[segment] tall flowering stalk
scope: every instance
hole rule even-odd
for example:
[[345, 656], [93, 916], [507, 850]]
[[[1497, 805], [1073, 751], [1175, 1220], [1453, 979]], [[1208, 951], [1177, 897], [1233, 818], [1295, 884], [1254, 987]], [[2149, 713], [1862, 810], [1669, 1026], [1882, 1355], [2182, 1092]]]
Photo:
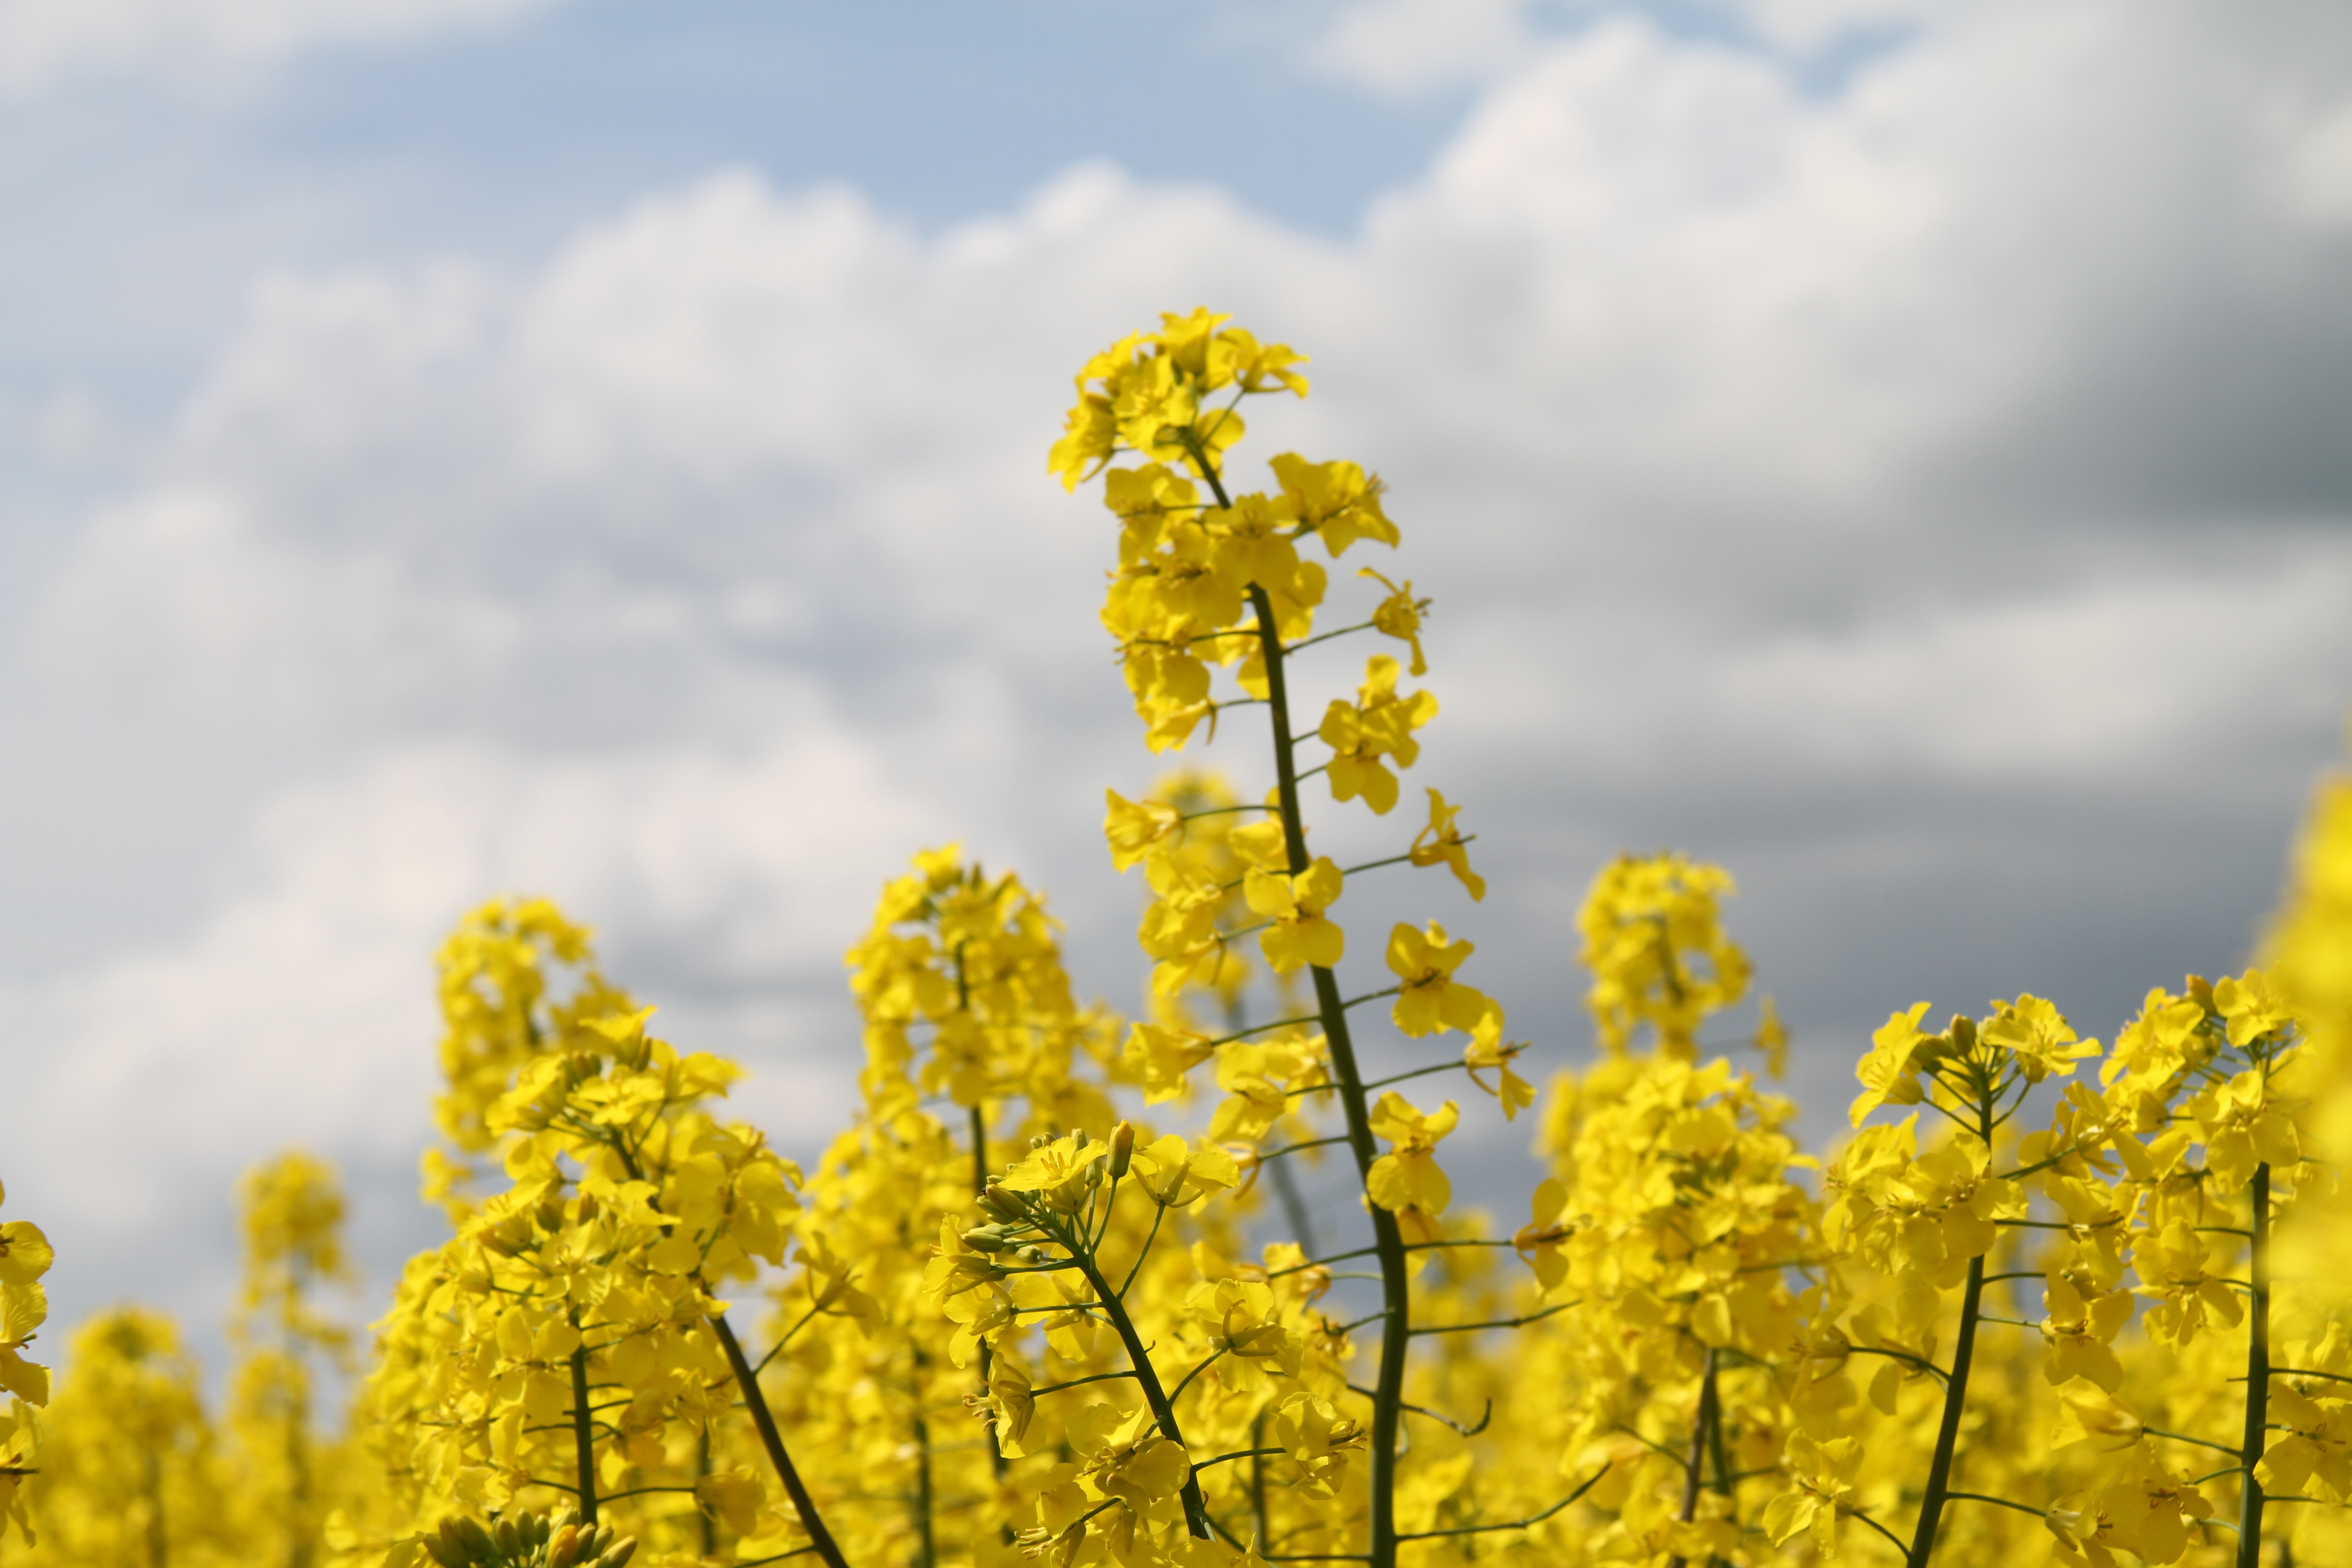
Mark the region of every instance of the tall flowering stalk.
[[[1381, 1293], [1380, 1352], [1370, 1399], [1365, 1551], [1377, 1568], [1390, 1568], [1399, 1552], [1398, 1459], [1409, 1359], [1417, 1332], [1412, 1287], [1415, 1250], [1451, 1244], [1440, 1226], [1451, 1192], [1434, 1149], [1458, 1121], [1454, 1103], [1426, 1113], [1392, 1090], [1375, 1102], [1355, 1044], [1353, 1010], [1388, 997], [1392, 1025], [1409, 1038], [1457, 1031], [1471, 1041], [1457, 1067], [1493, 1068], [1508, 1110], [1533, 1098], [1511, 1072], [1501, 1007], [1455, 976], [1473, 948], [1438, 927], [1396, 926], [1384, 945], [1390, 984], [1349, 997], [1339, 980], [1347, 933], [1333, 915], [1351, 877], [1390, 865], [1446, 866], [1478, 897], [1453, 805], [1431, 790], [1427, 826], [1396, 854], [1349, 870], [1310, 852], [1304, 784], [1322, 774], [1336, 804], [1358, 801], [1382, 816], [1399, 803], [1398, 773], [1418, 760], [1417, 731], [1437, 713], [1435, 697], [1400, 685], [1427, 670], [1419, 632], [1428, 603], [1370, 567], [1360, 573], [1384, 590], [1360, 622], [1317, 634], [1329, 574], [1305, 552], [1315, 543], [1334, 562], [1359, 542], [1398, 543], [1379, 481], [1351, 461], [1312, 462], [1289, 452], [1271, 459], [1274, 490], [1237, 493], [1228, 484], [1227, 454], [1245, 432], [1238, 404], [1254, 395], [1307, 393], [1298, 356], [1201, 310], [1113, 345], [1078, 374], [1078, 400], [1049, 462], [1066, 485], [1105, 473], [1105, 502], [1120, 522], [1118, 560], [1103, 612], [1151, 750], [1175, 750], [1229, 707], [1266, 707], [1273, 789], [1252, 806], [1193, 807], [1111, 796], [1107, 833], [1118, 863], [1145, 862], [1156, 898], [1140, 932], [1160, 995], [1216, 985], [1245, 935], [1277, 975], [1307, 971], [1313, 1000], [1309, 1014], [1209, 1037], [1188, 1027], [1139, 1027], [1129, 1050], [1163, 1084], [1245, 1041], [1271, 1039], [1320, 1063], [1325, 1079], [1307, 1088], [1337, 1100], [1352, 1159], [1370, 1218]], [[1294, 656], [1309, 645], [1367, 631], [1403, 643], [1411, 666], [1386, 653], [1370, 658], [1355, 698], [1331, 698], [1313, 730], [1295, 728]], [[1191, 822], [1237, 810], [1263, 815], [1223, 840], [1241, 854], [1244, 919], [1229, 922], [1231, 883], [1207, 880], [1183, 847]], [[1239, 695], [1218, 695], [1213, 674], [1227, 669]]]
[[[510, 1510], [522, 1500], [568, 1497], [583, 1530], [596, 1530], [615, 1503], [652, 1535], [693, 1538], [698, 1511], [727, 1518], [741, 1536], [786, 1543], [844, 1568], [841, 1553], [795, 1465], [718, 1289], [783, 1263], [800, 1173], [746, 1123], [721, 1121], [713, 1106], [741, 1069], [707, 1053], [682, 1054], [645, 1031], [649, 1015], [596, 977], [585, 934], [544, 902], [478, 910], [443, 952], [448, 1090], [439, 1110], [462, 1150], [495, 1151], [509, 1185], [483, 1198], [450, 1193], [456, 1174], [482, 1174], [446, 1158], [426, 1161], [428, 1194], [442, 1194], [458, 1225], [450, 1241], [411, 1260], [379, 1333], [379, 1357], [362, 1399], [385, 1458], [420, 1525], [448, 1521], [454, 1509]], [[711, 1465], [711, 1440], [738, 1450], [755, 1444], [785, 1496], [772, 1500], [749, 1464]], [[570, 996], [553, 1000], [547, 971], [558, 963], [585, 971]], [[730, 1415], [739, 1400], [751, 1418], [749, 1435]]]
[[230, 1425], [243, 1468], [240, 1489], [253, 1504], [248, 1549], [259, 1553], [265, 1539], [275, 1536], [275, 1560], [291, 1568], [308, 1568], [320, 1555], [320, 1536], [337, 1478], [327, 1470], [340, 1456], [320, 1445], [315, 1386], [320, 1369], [350, 1370], [350, 1331], [320, 1310], [315, 1295], [321, 1285], [351, 1283], [353, 1273], [342, 1251], [344, 1197], [334, 1168], [314, 1156], [293, 1150], [249, 1172], [240, 1192], [246, 1275], [241, 1309], [231, 1331], [243, 1353], [235, 1373]]

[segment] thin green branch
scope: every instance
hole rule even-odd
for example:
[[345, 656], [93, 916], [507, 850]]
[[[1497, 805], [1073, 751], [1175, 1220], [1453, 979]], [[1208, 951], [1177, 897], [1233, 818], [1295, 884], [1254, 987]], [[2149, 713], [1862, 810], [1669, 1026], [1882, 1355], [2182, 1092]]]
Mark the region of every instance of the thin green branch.
[[1946, 1492], [1948, 1500], [1973, 1500], [1995, 1505], [2028, 1514], [2039, 1519], [2046, 1517], [2046, 1510], [1988, 1494], [1980, 1494], [1955, 1489]]
[[1035, 1387], [1030, 1391], [1033, 1397], [1058, 1392], [1097, 1382], [1130, 1379], [1137, 1375], [1131, 1371], [1120, 1371], [1087, 1375], [1052, 1384]]
[[1214, 1351], [1187, 1372], [1168, 1395], [1170, 1405], [1173, 1405], [1192, 1382], [1226, 1354], [1229, 1350], [1230, 1346]]
[[1287, 1451], [1278, 1447], [1247, 1448], [1233, 1451], [1205, 1459], [1193, 1462], [1192, 1468], [1195, 1472], [1221, 1464], [1241, 1458], [1283, 1454]]
[[[1486, 1401], [1482, 1415], [1476, 1425], [1466, 1426], [1439, 1412], [1408, 1403], [1402, 1406], [1407, 1411], [1438, 1422], [1465, 1437], [1475, 1436], [1483, 1432], [1490, 1423], [1493, 1411], [1493, 1400], [1489, 1396]], [[1377, 1397], [1374, 1390], [1349, 1384], [1349, 1391], [1366, 1397]]]
[[2144, 1425], [2142, 1430], [2147, 1436], [2165, 1438], [2208, 1448], [2240, 1458], [2242, 1468], [2245, 1462], [2238, 1448], [2231, 1445], [2197, 1437]]
[[1538, 1513], [1515, 1521], [1401, 1534], [1396, 1538], [1401, 1542], [1482, 1533], [1529, 1528], [1552, 1517], [1580, 1500], [1606, 1474], [1610, 1467], [1605, 1463], [1601, 1468], [1560, 1500]]
[[1323, 642], [1376, 627], [1376, 622], [1367, 621], [1318, 634], [1287, 646], [1287, 651], [1292, 654]]
[[1255, 1157], [1257, 1163], [1262, 1164], [1288, 1154], [1327, 1146], [1349, 1142], [1349, 1139], [1346, 1133], [1288, 1144], [1277, 1149], [1258, 1153]]
[[1407, 1331], [1415, 1336], [1474, 1331], [1491, 1329], [1515, 1328], [1529, 1324], [1581, 1303], [1580, 1300], [1559, 1303], [1519, 1317], [1467, 1323], [1413, 1326]]

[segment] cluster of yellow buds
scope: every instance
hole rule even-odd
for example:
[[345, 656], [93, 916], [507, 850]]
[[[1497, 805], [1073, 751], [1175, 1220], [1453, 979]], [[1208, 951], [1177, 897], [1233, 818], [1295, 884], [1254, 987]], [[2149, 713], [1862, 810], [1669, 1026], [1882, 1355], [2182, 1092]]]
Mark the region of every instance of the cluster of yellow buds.
[[[478, 1082], [468, 1092], [470, 1138], [496, 1152], [509, 1186], [458, 1208], [455, 1236], [409, 1263], [379, 1332], [378, 1359], [361, 1396], [377, 1446], [410, 1507], [510, 1510], [519, 1493], [547, 1487], [572, 1492], [593, 1520], [596, 1498], [616, 1491], [686, 1495], [751, 1539], [792, 1535], [794, 1513], [744, 1466], [719, 1462], [748, 1436], [727, 1415], [741, 1400], [758, 1404], [716, 1289], [785, 1263], [802, 1177], [752, 1127], [721, 1122], [709, 1107], [740, 1075], [740, 1068], [705, 1053], [682, 1054], [646, 1031], [650, 1009], [599, 1014], [590, 1001], [620, 994], [598, 982], [544, 1014], [544, 998], [509, 1021], [528, 1049], [509, 1053], [505, 1080], [493, 1096]], [[501, 929], [501, 905], [467, 922], [475, 952], [503, 953], [509, 976], [530, 973], [529, 942]], [[549, 908], [531, 928], [584, 973], [595, 973], [584, 936]], [[459, 986], [453, 1031], [472, 1013]]]
[[929, 1096], [942, 1096], [986, 1119], [990, 1107], [1024, 1100], [1044, 1124], [1104, 1126], [1112, 1119], [1108, 1098], [1072, 1070], [1078, 1058], [1109, 1054], [1109, 1027], [1100, 1011], [1076, 1004], [1061, 960], [1058, 926], [1039, 897], [1013, 873], [991, 876], [950, 845], [915, 856], [913, 872], [887, 885], [868, 934], [846, 954], [852, 987], [864, 1016], [867, 1065], [860, 1079], [871, 1114], [886, 1121]]
[[1620, 856], [1596, 876], [1577, 915], [1582, 962], [1594, 977], [1587, 1000], [1603, 1048], [1623, 1052], [1643, 1025], [1653, 1030], [1659, 1050], [1688, 1059], [1697, 1053], [1697, 1026], [1706, 1016], [1736, 1005], [1745, 994], [1752, 972], [1746, 954], [1725, 932], [1719, 918], [1719, 899], [1736, 890], [1732, 878], [1720, 867], [1693, 862], [1678, 853]]
[[[565, 1047], [585, 1019], [635, 1011], [627, 996], [608, 984], [593, 963], [589, 929], [571, 921], [547, 900], [492, 900], [467, 916], [445, 943], [436, 960], [445, 1030], [440, 1050], [446, 1089], [436, 1103], [442, 1133], [469, 1153], [488, 1150], [497, 1136], [485, 1121], [489, 1105], [507, 1091], [519, 1068], [540, 1052]], [[550, 991], [557, 969], [572, 971], [573, 983], [566, 994]]]
[[566, 1508], [551, 1515], [524, 1511], [503, 1515], [488, 1526], [472, 1518], [452, 1516], [443, 1521], [436, 1532], [418, 1537], [415, 1544], [440, 1568], [625, 1568], [635, 1553], [638, 1542], [635, 1536], [617, 1535], [612, 1524], [583, 1525], [575, 1510]]

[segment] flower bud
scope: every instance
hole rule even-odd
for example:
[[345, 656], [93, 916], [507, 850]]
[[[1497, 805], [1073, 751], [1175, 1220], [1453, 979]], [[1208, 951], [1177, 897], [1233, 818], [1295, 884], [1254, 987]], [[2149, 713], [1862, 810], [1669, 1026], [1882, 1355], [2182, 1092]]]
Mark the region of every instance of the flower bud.
[[457, 1521], [457, 1528], [467, 1554], [474, 1561], [488, 1562], [496, 1551], [495, 1544], [488, 1531], [477, 1521], [468, 1518]]
[[587, 1550], [582, 1554], [600, 1557], [614, 1544], [615, 1533], [614, 1527], [609, 1522], [599, 1525], [591, 1540]]
[[1017, 1197], [992, 1181], [984, 1190], [979, 1200], [982, 1206], [1003, 1220], [1013, 1220], [1022, 1217], [1023, 1206]]
[[1965, 1056], [1975, 1048], [1977, 1043], [1976, 1027], [1973, 1020], [1965, 1015], [1955, 1015], [1951, 1021], [1948, 1033], [1955, 1054]]
[[575, 1559], [579, 1532], [576, 1522], [567, 1520], [555, 1530], [551, 1538], [548, 1556], [549, 1568], [570, 1568]]
[[622, 1538], [597, 1559], [596, 1568], [624, 1568], [633, 1556], [637, 1545], [636, 1538], [632, 1536]]
[[535, 1207], [535, 1217], [541, 1229], [552, 1234], [562, 1231], [565, 1221], [565, 1205], [561, 1192], [551, 1190]]
[[1011, 1250], [1012, 1244], [996, 1226], [982, 1226], [962, 1232], [962, 1239], [966, 1245], [980, 1252], [994, 1254]]
[[1130, 1166], [1136, 1132], [1130, 1122], [1122, 1120], [1114, 1129], [1109, 1141], [1108, 1174], [1113, 1179], [1124, 1178]]
[[501, 1518], [489, 1533], [501, 1557], [510, 1559], [520, 1556], [522, 1546], [522, 1540], [512, 1518]]
[[467, 1561], [461, 1549], [452, 1546], [435, 1534], [421, 1537], [421, 1543], [426, 1553], [439, 1568], [467, 1568]]

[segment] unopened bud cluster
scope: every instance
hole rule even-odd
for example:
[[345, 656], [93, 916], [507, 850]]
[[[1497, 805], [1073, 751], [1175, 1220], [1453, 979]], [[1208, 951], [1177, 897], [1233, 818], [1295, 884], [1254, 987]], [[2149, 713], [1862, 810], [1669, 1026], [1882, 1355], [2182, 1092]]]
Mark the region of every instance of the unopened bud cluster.
[[566, 1508], [551, 1515], [525, 1512], [504, 1515], [488, 1525], [469, 1517], [446, 1518], [436, 1532], [419, 1538], [424, 1550], [442, 1568], [623, 1568], [635, 1553], [638, 1541], [633, 1536], [618, 1536], [610, 1523], [583, 1529], [575, 1511]]

